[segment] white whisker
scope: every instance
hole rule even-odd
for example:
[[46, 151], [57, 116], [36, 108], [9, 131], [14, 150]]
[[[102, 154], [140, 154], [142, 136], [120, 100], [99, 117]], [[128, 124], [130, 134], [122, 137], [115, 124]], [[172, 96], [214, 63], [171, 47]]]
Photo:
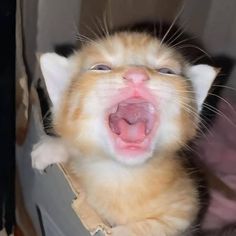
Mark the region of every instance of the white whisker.
[[204, 50], [196, 45], [190, 44], [186, 44], [176, 47], [176, 49], [190, 48], [194, 48], [200, 51], [206, 55], [209, 59], [212, 59], [212, 57]]
[[231, 119], [218, 109], [217, 109], [214, 107], [208, 104], [204, 103], [202, 106], [207, 108], [209, 110], [220, 116], [225, 119], [232, 125], [235, 127], [236, 127], [236, 125]]
[[211, 87], [219, 87], [229, 89], [233, 91], [236, 91], [236, 89], [232, 87], [221, 85], [214, 85]]
[[161, 47], [166, 38], [176, 22], [183, 12], [184, 8], [184, 6], [183, 4], [180, 10], [177, 15], [176, 15], [169, 28], [166, 32], [162, 39], [161, 40], [159, 48], [160, 47]]
[[230, 104], [231, 103], [227, 101], [227, 100], [220, 96], [216, 94], [212, 93], [208, 93], [209, 95], [214, 96], [220, 99], [227, 104], [234, 113], [236, 113], [236, 111], [234, 107]]

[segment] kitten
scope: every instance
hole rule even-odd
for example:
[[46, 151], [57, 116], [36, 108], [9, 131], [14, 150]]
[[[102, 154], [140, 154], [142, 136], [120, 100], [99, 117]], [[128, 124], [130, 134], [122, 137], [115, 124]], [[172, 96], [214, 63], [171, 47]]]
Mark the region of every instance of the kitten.
[[41, 170], [50, 164], [69, 160], [79, 179], [90, 204], [112, 228], [112, 235], [117, 236], [178, 236], [186, 234], [194, 222], [200, 209], [199, 194], [195, 183], [177, 152], [191, 139], [195, 136], [199, 121], [199, 114], [202, 104], [213, 81], [217, 74], [217, 70], [207, 65], [198, 65], [192, 66], [173, 48], [169, 47], [150, 35], [143, 33], [119, 32], [107, 37], [88, 43], [67, 59], [54, 53], [47, 53], [41, 56], [41, 67], [45, 80], [49, 95], [53, 104], [53, 126], [59, 138], [45, 137], [35, 147], [32, 153], [33, 166]]

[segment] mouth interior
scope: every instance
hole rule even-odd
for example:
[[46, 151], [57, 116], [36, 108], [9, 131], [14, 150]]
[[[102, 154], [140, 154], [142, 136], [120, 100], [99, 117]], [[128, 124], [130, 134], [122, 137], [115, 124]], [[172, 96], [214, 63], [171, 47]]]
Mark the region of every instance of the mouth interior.
[[154, 114], [155, 109], [153, 105], [146, 100], [137, 98], [131, 98], [121, 102], [118, 104], [116, 112], [109, 114], [109, 126], [112, 132], [118, 136], [124, 141], [130, 143], [139, 143], [143, 141], [151, 132], [154, 126], [155, 115]]

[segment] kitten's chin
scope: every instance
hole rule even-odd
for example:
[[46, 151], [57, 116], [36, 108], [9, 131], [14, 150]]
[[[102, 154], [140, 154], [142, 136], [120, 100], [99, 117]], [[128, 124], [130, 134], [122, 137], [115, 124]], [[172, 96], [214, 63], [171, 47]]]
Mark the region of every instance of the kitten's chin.
[[116, 150], [115, 151], [114, 159], [119, 162], [126, 165], [138, 165], [142, 164], [148, 160], [148, 159], [152, 157], [152, 151], [144, 151], [137, 148], [128, 148], [130, 149]]

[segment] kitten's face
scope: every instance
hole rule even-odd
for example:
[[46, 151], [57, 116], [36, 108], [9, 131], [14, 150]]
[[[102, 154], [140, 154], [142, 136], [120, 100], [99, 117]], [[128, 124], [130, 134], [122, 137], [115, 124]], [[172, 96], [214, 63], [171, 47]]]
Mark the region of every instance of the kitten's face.
[[[55, 128], [59, 135], [68, 139], [76, 145], [84, 156], [100, 156], [113, 159], [126, 164], [135, 164], [142, 163], [153, 156], [167, 152], [175, 151], [194, 135], [198, 121], [199, 99], [193, 92], [194, 83], [185, 77], [187, 72], [195, 77], [195, 70], [190, 68], [180, 55], [174, 50], [160, 44], [160, 41], [147, 35], [138, 33], [119, 33], [86, 46], [65, 62], [66, 70], [56, 73], [66, 73], [69, 81], [58, 87], [62, 87], [54, 102], [55, 107], [54, 122]], [[212, 77], [216, 76], [211, 68]]]

